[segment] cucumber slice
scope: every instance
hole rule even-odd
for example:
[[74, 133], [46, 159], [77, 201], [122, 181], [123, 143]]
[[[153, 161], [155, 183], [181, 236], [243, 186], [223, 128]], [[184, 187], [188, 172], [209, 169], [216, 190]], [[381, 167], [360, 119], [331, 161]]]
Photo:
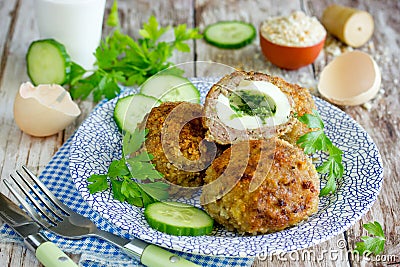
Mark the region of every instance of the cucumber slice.
[[113, 115], [116, 123], [120, 131], [125, 131], [133, 133], [136, 128], [138, 123], [141, 123], [147, 113], [154, 107], [158, 106], [161, 102], [154, 97], [148, 96], [141, 94], [134, 94], [119, 99], [116, 104]]
[[251, 24], [240, 21], [222, 21], [207, 26], [204, 31], [204, 39], [209, 43], [220, 48], [237, 49], [245, 46], [250, 43], [255, 39], [256, 35], [256, 31], [255, 27]]
[[168, 74], [163, 74], [159, 75], [156, 75], [148, 79], [142, 86], [140, 92], [143, 94], [155, 97], [156, 98], [163, 102], [172, 101], [170, 102], [181, 101], [185, 101], [195, 103], [200, 103], [200, 94], [197, 88], [186, 78], [174, 75]]
[[213, 228], [213, 220], [206, 212], [193, 206], [182, 203], [174, 202], [156, 202], [151, 204], [150, 204], [145, 208], [144, 215], [150, 226], [155, 229], [168, 234], [182, 236], [194, 236], [205, 235], [211, 232]]
[[71, 60], [64, 46], [60, 43], [53, 39], [43, 39], [31, 43], [28, 49], [26, 57], [27, 65], [27, 72], [29, 77], [34, 85], [45, 84], [58, 84], [62, 85], [68, 82], [71, 65]]

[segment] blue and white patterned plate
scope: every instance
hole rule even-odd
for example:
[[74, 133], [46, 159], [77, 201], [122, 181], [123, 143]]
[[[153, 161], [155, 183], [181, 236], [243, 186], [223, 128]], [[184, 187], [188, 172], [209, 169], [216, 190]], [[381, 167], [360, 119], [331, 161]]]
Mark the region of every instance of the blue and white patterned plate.
[[[381, 158], [376, 146], [366, 131], [344, 112], [319, 98], [315, 98], [318, 110], [325, 123], [325, 129], [328, 136], [344, 153], [343, 157], [345, 172], [343, 179], [339, 181], [337, 192], [331, 196], [321, 198], [318, 212], [306, 221], [294, 227], [272, 234], [253, 236], [243, 236], [217, 227], [210, 235], [197, 237], [179, 236], [171, 236], [157, 231], [149, 227], [143, 215], [142, 209], [114, 200], [109, 192], [98, 193], [93, 195], [88, 192], [86, 179], [93, 174], [106, 173], [111, 160], [121, 158], [121, 137], [113, 120], [113, 110], [117, 99], [99, 104], [96, 108], [82, 124], [77, 131], [70, 150], [70, 171], [76, 187], [86, 202], [102, 216], [123, 229], [143, 240], [168, 248], [188, 253], [217, 256], [248, 257], [280, 251], [290, 251], [307, 248], [327, 240], [344, 231], [361, 218], [370, 208], [376, 199], [381, 187], [383, 178], [383, 171]], [[206, 93], [215, 79], [194, 79], [194, 83], [199, 88], [203, 100]]]

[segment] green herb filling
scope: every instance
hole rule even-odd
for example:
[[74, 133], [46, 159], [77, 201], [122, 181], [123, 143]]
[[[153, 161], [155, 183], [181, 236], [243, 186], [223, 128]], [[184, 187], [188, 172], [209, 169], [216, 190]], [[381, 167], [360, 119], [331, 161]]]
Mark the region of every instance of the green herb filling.
[[269, 95], [250, 90], [239, 90], [234, 92], [228, 97], [229, 99], [230, 106], [236, 113], [233, 117], [241, 117], [246, 115], [253, 116], [258, 116], [264, 124], [267, 118], [274, 116], [276, 112], [277, 108], [275, 101]]

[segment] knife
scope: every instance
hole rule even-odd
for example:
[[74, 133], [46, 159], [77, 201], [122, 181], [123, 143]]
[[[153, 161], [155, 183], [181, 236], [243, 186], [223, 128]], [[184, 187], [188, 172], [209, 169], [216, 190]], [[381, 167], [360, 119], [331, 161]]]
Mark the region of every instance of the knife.
[[77, 265], [55, 244], [49, 241], [44, 235], [39, 232], [41, 227], [28, 216], [21, 208], [0, 192], [0, 216], [4, 221], [7, 224], [20, 236], [24, 239], [24, 243], [30, 250], [34, 251], [37, 259], [46, 267], [77, 267]]
[[196, 264], [155, 245], [151, 244], [135, 238], [130, 240], [120, 237], [108, 232], [102, 230], [98, 230], [98, 232], [101, 232], [101, 238], [115, 245], [121, 249], [129, 256], [139, 261], [146, 266], [151, 267], [199, 267], [201, 266]]
[[[29, 220], [30, 223], [37, 223], [36, 228], [46, 229], [60, 236], [71, 239], [78, 239], [91, 236], [96, 236], [118, 247], [129, 256], [139, 261], [145, 265], [151, 267], [200, 267], [200, 266], [168, 251], [162, 248], [135, 238], [130, 240], [124, 238], [98, 228], [92, 221], [80, 214], [72, 210], [53, 195], [40, 180], [30, 172], [27, 168], [23, 167], [34, 182], [53, 203], [56, 208], [65, 211], [65, 215], [60, 215], [61, 222], [57, 223], [58, 219], [54, 220], [47, 218], [55, 226], [49, 226], [42, 220], [35, 217], [40, 214], [32, 207], [34, 206], [38, 208], [40, 213], [45, 215], [44, 211], [39, 209], [39, 204], [35, 199], [31, 199], [34, 205], [32, 206], [26, 202], [9, 183], [7, 180], [2, 180], [5, 184], [21, 204], [22, 206], [26, 207], [27, 213], [31, 216], [26, 219], [28, 215], [15, 204], [8, 200], [12, 204], [3, 205], [0, 198], [0, 214], [4, 206], [13, 204], [20, 212], [24, 217], [24, 221]], [[26, 191], [22, 190], [22, 185], [10, 175], [10, 176], [27, 196], [32, 196]], [[33, 191], [38, 190], [26, 183], [29, 188]], [[34, 193], [39, 197], [40, 192]], [[14, 220], [9, 225], [15, 224]], [[43, 204], [47, 201], [42, 199]], [[10, 212], [8, 209], [4, 211]], [[32, 217], [34, 221], [29, 218]]]

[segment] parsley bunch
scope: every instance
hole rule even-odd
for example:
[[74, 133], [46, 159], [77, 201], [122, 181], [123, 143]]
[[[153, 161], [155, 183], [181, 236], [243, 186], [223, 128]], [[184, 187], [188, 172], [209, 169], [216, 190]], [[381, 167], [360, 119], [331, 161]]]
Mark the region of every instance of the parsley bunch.
[[129, 36], [121, 32], [121, 28], [119, 22], [117, 1], [114, 1], [107, 21], [107, 25], [113, 27], [113, 31], [101, 42], [95, 53], [97, 69], [85, 78], [82, 78], [85, 73], [90, 72], [85, 70], [77, 64], [73, 64], [71, 72], [70, 87], [71, 96], [75, 99], [86, 99], [92, 92], [93, 96], [93, 100], [97, 102], [103, 98], [112, 99], [120, 92], [119, 84], [127, 86], [140, 85], [148, 78], [157, 73], [173, 65], [169, 60], [175, 50], [183, 52], [190, 52], [190, 48], [186, 41], [202, 38], [202, 36], [197, 29], [187, 29], [186, 24], [181, 24], [173, 28], [174, 34], [174, 40], [168, 42], [164, 41], [160, 41], [160, 37], [168, 31], [170, 27], [161, 27], [154, 16], [151, 16], [139, 31], [141, 38], [136, 41]]
[[[113, 160], [110, 165], [106, 174], [93, 174], [87, 179], [89, 183], [88, 186], [89, 192], [92, 194], [110, 189], [113, 195], [113, 198], [122, 202], [126, 201], [130, 204], [135, 206], [142, 207], [154, 202], [168, 198], [168, 191], [167, 193], [168, 184], [158, 181], [164, 176], [155, 169], [154, 165], [150, 162], [153, 157], [152, 155], [140, 150], [147, 134], [147, 131], [135, 129], [134, 133], [125, 133], [123, 139], [123, 157], [117, 160]], [[140, 183], [135, 181], [143, 181]]]
[[335, 192], [337, 187], [336, 183], [336, 179], [343, 177], [344, 167], [342, 163], [342, 156], [343, 152], [339, 148], [334, 145], [324, 132], [324, 124], [320, 116], [316, 110], [313, 110], [313, 114], [305, 114], [298, 118], [301, 122], [305, 124], [310, 128], [314, 130], [305, 134], [298, 139], [297, 142], [304, 150], [305, 154], [312, 154], [318, 151], [322, 151], [328, 153], [328, 159], [321, 164], [321, 165], [317, 167], [317, 171], [323, 174], [327, 174], [328, 179], [325, 187], [321, 189], [320, 196], [324, 196]]
[[384, 251], [384, 247], [386, 239], [382, 227], [379, 223], [380, 222], [374, 221], [376, 222], [371, 222], [363, 225], [363, 227], [367, 230], [369, 234], [374, 236], [363, 236], [360, 238], [364, 241], [360, 242], [357, 242], [354, 250], [360, 254], [360, 255], [364, 255], [364, 253], [369, 253], [367, 254], [373, 253], [374, 255], [378, 255]]

